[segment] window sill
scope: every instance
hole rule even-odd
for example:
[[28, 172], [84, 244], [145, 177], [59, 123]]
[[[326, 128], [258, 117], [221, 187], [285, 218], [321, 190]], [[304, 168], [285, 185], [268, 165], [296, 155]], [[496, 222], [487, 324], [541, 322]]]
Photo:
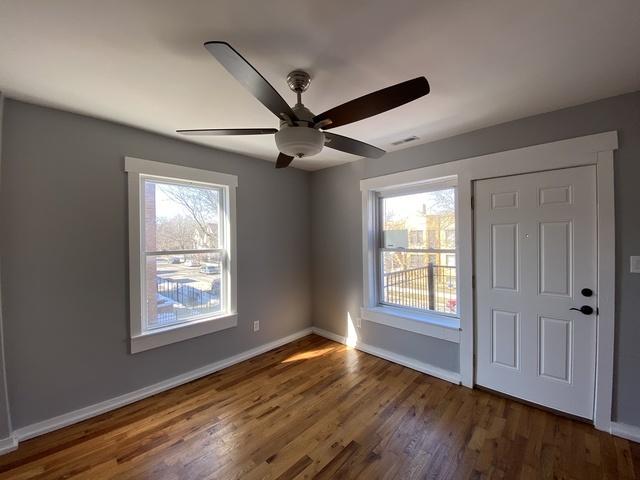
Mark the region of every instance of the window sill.
[[361, 318], [373, 322], [408, 331], [445, 340], [456, 343], [460, 343], [460, 320], [459, 318], [436, 314], [415, 312], [397, 308], [384, 306], [377, 306], [375, 307], [363, 307], [361, 310]]
[[237, 313], [231, 313], [215, 317], [202, 320], [196, 322], [172, 326], [163, 329], [141, 334], [131, 337], [130, 342], [130, 348], [132, 354], [174, 343], [219, 331], [225, 329], [237, 326]]

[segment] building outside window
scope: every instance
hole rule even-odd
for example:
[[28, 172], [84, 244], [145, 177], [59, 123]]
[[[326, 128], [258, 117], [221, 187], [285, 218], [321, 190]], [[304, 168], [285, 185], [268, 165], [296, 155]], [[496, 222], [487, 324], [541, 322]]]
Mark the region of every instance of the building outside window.
[[412, 230], [410, 231], [409, 232], [409, 240], [410, 246], [414, 246], [412, 245], [418, 246], [423, 244], [424, 240], [424, 231], [422, 230]]

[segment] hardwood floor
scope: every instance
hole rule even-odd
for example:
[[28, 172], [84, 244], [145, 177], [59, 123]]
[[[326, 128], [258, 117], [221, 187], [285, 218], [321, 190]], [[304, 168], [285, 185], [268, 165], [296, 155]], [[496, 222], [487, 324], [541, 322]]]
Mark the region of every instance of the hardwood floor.
[[180, 387], [64, 429], [21, 443], [19, 449], [0, 458], [0, 479], [56, 478], [119, 479], [262, 479], [411, 478], [452, 479], [481, 478], [640, 479], [640, 445], [596, 431], [593, 427], [487, 393], [454, 385], [313, 335]]

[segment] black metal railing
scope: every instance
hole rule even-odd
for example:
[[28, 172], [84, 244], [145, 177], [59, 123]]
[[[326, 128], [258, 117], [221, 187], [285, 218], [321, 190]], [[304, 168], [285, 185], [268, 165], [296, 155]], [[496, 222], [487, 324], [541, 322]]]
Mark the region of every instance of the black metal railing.
[[448, 313], [457, 313], [456, 267], [437, 265], [430, 263], [425, 267], [421, 267], [384, 273], [382, 285], [382, 302], [388, 304], [419, 309], [436, 311]]
[[[157, 308], [155, 321], [150, 322], [156, 325], [165, 325], [181, 321], [180, 316], [185, 315], [192, 316], [207, 313], [219, 303], [220, 291], [220, 286], [219, 281], [213, 280], [209, 289], [204, 289], [191, 285], [187, 284], [183, 281], [156, 277], [156, 288], [158, 296]], [[173, 302], [180, 305], [182, 308], [175, 308]], [[162, 302], [162, 298], [171, 300], [171, 302]]]
[[157, 278], [157, 285], [158, 293], [175, 301], [187, 307], [196, 307], [208, 305], [211, 297], [211, 292], [206, 291], [191, 285], [186, 285], [178, 280], [172, 280], [165, 278]]

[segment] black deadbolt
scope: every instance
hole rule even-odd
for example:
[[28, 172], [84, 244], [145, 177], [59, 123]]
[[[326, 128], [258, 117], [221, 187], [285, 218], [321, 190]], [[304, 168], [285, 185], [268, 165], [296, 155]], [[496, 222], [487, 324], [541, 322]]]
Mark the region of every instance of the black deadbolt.
[[593, 312], [594, 311], [592, 307], [587, 305], [584, 305], [579, 308], [570, 308], [570, 310], [574, 310], [579, 311], [585, 315], [591, 315]]
[[593, 291], [589, 288], [584, 288], [581, 290], [581, 294], [586, 297], [590, 297], [593, 295]]

